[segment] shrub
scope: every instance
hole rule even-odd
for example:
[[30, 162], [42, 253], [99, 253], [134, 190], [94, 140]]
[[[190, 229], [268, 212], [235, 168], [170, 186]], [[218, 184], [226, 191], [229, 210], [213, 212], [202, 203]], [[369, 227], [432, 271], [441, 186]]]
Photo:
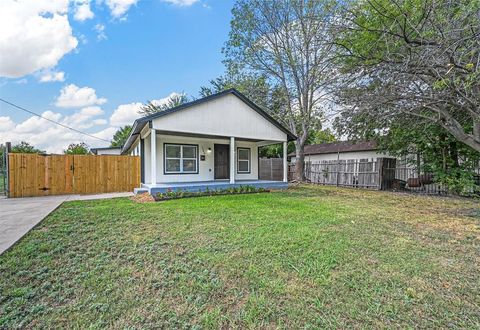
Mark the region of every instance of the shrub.
[[262, 192], [269, 192], [269, 190], [264, 188], [259, 188], [252, 186], [248, 185], [236, 187], [230, 187], [225, 189], [211, 190], [207, 187], [205, 191], [191, 192], [182, 190], [176, 191], [169, 189], [164, 193], [157, 193], [155, 196], [155, 200], [158, 201], [174, 199], [185, 198], [189, 197], [212, 196], [218, 195], [237, 194], [255, 193]]

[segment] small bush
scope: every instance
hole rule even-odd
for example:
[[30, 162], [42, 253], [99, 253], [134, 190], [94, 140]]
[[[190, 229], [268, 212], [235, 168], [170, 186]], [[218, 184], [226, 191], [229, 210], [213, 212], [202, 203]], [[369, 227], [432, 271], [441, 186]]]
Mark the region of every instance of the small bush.
[[237, 194], [257, 193], [262, 192], [269, 192], [269, 190], [264, 188], [259, 188], [249, 185], [242, 185], [238, 187], [230, 187], [225, 189], [211, 190], [207, 187], [205, 191], [191, 192], [182, 190], [176, 191], [169, 189], [164, 193], [157, 193], [154, 200], [159, 201], [191, 197], [210, 196], [220, 195]]

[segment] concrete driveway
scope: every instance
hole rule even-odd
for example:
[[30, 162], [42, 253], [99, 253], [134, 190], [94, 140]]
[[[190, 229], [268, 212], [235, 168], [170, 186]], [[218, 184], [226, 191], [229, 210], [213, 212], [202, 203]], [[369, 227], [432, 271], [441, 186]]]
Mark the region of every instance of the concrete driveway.
[[113, 193], [93, 195], [73, 195], [51, 196], [23, 198], [1, 198], [0, 201], [0, 255], [9, 248], [22, 237], [65, 201], [102, 199], [120, 197], [127, 197], [134, 194], [129, 192], [127, 193]]

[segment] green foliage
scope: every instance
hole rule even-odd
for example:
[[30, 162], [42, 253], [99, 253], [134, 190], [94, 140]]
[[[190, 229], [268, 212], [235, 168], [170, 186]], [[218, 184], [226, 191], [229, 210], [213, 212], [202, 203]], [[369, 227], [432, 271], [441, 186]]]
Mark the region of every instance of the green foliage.
[[176, 191], [170, 190], [164, 193], [157, 193], [155, 197], [156, 201], [175, 199], [190, 197], [213, 196], [217, 195], [238, 194], [266, 192], [270, 191], [264, 188], [259, 188], [249, 185], [241, 185], [237, 187], [231, 187], [223, 189], [217, 189], [211, 190], [207, 187], [205, 191], [192, 192], [188, 191], [180, 190]]
[[130, 134], [133, 126], [127, 125], [123, 127], [118, 129], [114, 135], [110, 146], [113, 147], [121, 147], [124, 145]]
[[328, 129], [319, 129], [310, 131], [306, 141], [306, 144], [310, 144], [308, 145], [314, 144], [329, 143], [337, 141], [336, 137], [333, 133], [330, 128], [326, 128]]
[[391, 124], [391, 126], [385, 135], [378, 136], [379, 146], [393, 156], [401, 157], [409, 155], [414, 157], [407, 157], [409, 164], [417, 167], [420, 173], [432, 173], [435, 182], [440, 183], [446, 186], [450, 192], [460, 194], [474, 193], [479, 187], [475, 185], [474, 174], [479, 170], [480, 160], [480, 154], [471, 148], [460, 142], [437, 125], [427, 122], [420, 121], [412, 122], [405, 117], [404, 120], [397, 120]]
[[79, 143], [73, 143], [68, 146], [66, 150], [64, 150], [64, 154], [81, 155], [85, 155], [90, 153], [90, 150], [87, 144], [83, 142]]
[[271, 112], [271, 101], [270, 97], [271, 91], [271, 87], [264, 75], [246, 74], [236, 74], [228, 73], [210, 81], [209, 85], [201, 86], [200, 93], [199, 93], [202, 98], [228, 89], [234, 88], [244, 95], [258, 106], [267, 111]]
[[162, 103], [155, 102], [153, 101], [149, 101], [143, 105], [139, 111], [140, 114], [144, 116], [150, 115], [159, 112], [167, 110], [181, 105], [190, 101], [185, 93], [180, 94], [175, 94], [169, 97], [167, 101]]
[[46, 152], [45, 151], [38, 149], [37, 149], [28, 143], [28, 142], [23, 141], [13, 146], [12, 147], [11, 152], [14, 153], [39, 153], [43, 154]]
[[[308, 135], [306, 141], [307, 145], [315, 144], [328, 143], [337, 141], [336, 137], [331, 130], [329, 128], [325, 129], [311, 130]], [[277, 158], [282, 157], [283, 153], [283, 144], [273, 144], [259, 148], [259, 156], [262, 157], [273, 158]], [[287, 155], [295, 151], [295, 142], [289, 142], [287, 146]]]
[[441, 1], [407, 0], [397, 1], [379, 0], [374, 1], [356, 1], [346, 2], [347, 9], [343, 13], [336, 37], [339, 52], [337, 62], [344, 76], [343, 87], [337, 90], [338, 100], [343, 106], [342, 116], [343, 126], [349, 135], [355, 135], [360, 132], [377, 134], [389, 129], [389, 123], [396, 120], [405, 122], [404, 117], [408, 117], [412, 126], [419, 121], [425, 124], [424, 131], [432, 123], [455, 139], [480, 152], [480, 136], [476, 127], [480, 113], [480, 70], [478, 36], [480, 32], [480, 0]]

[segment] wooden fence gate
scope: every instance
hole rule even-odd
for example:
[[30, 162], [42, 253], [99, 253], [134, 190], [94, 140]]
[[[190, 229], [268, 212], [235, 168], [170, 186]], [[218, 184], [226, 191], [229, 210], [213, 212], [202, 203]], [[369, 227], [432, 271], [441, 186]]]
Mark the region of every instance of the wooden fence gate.
[[50, 155], [32, 154], [10, 153], [8, 157], [8, 197], [21, 197], [72, 194], [87, 194], [130, 191], [140, 186], [140, 158], [135, 156], [97, 155]]
[[259, 179], [262, 180], [283, 181], [283, 158], [259, 158]]

